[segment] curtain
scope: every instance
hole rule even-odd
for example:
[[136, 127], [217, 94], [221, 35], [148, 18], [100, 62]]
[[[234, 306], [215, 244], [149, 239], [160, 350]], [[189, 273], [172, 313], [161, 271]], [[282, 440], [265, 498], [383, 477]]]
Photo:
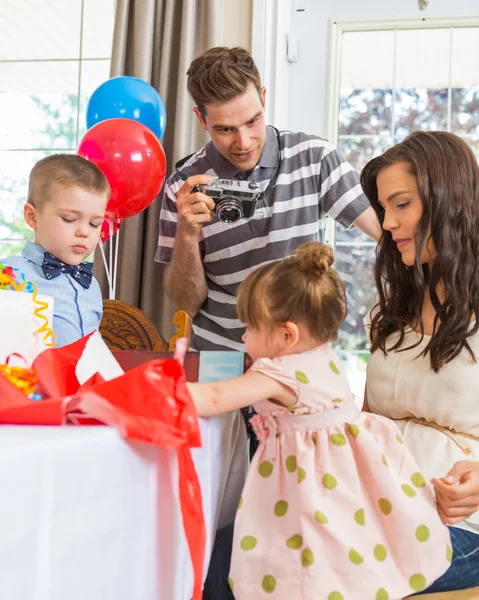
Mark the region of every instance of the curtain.
[[[160, 94], [165, 105], [167, 118], [166, 131], [162, 142], [167, 157], [168, 175], [173, 171], [175, 162], [200, 148], [207, 140], [206, 134], [199, 125], [192, 109], [193, 104], [186, 90], [186, 72], [192, 60], [208, 48], [222, 44], [223, 0], [117, 0], [111, 68], [111, 76], [125, 75], [138, 77], [150, 83]], [[116, 298], [140, 307], [157, 326], [166, 340], [175, 332], [172, 322], [173, 309], [164, 292], [164, 274], [167, 266], [153, 262], [157, 245], [159, 216], [161, 206], [161, 194], [150, 207], [138, 215], [124, 220], [121, 227], [116, 292]], [[108, 297], [108, 286], [100, 251], [96, 252], [95, 259], [95, 275], [101, 285], [104, 297]], [[108, 256], [108, 250], [108, 241], [104, 249]]]

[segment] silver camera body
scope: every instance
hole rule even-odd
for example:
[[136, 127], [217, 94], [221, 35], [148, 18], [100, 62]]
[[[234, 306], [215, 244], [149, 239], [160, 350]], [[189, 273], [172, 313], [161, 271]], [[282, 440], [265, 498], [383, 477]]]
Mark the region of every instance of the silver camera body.
[[207, 185], [196, 185], [190, 193], [201, 192], [207, 195], [213, 199], [215, 204], [215, 214], [220, 221], [230, 224], [236, 222], [242, 218], [251, 218], [254, 214], [258, 203], [263, 199], [263, 193], [255, 182], [214, 178], [211, 184]]

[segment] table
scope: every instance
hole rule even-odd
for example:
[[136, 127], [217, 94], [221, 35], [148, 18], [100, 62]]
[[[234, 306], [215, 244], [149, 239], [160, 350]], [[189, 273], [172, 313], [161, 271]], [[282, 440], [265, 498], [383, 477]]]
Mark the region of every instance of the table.
[[[176, 495], [177, 467], [176, 455], [172, 452], [144, 444], [125, 442], [114, 429], [106, 427], [37, 427], [1, 426], [0, 431], [0, 476], [2, 484], [0, 498], [0, 598], [18, 600], [191, 600], [193, 576]], [[243, 421], [239, 412], [200, 421], [203, 447], [192, 451], [202, 490], [207, 536], [205, 576], [216, 528], [232, 520], [240, 497], [246, 470], [246, 439]], [[127, 368], [152, 357], [147, 353], [123, 353], [119, 360]], [[191, 357], [186, 358], [186, 368], [192, 380], [198, 355]]]

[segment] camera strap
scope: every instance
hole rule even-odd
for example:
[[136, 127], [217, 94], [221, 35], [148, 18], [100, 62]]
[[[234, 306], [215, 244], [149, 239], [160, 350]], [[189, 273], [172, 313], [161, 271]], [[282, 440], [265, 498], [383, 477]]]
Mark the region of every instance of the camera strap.
[[282, 149], [283, 151], [281, 137], [279, 130], [276, 127], [272, 126], [275, 132], [278, 146], [278, 153], [279, 157], [278, 164], [272, 178], [271, 178], [269, 183], [263, 193], [262, 200], [266, 198], [267, 194], [271, 193], [277, 181], [280, 171], [282, 159]]

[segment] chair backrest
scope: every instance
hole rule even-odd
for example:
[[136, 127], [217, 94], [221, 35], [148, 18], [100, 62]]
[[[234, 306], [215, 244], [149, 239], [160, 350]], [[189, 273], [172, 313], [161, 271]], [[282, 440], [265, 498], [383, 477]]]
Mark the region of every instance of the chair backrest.
[[182, 311], [175, 313], [173, 321], [177, 328], [177, 332], [169, 341], [165, 340], [155, 326], [139, 308], [122, 301], [105, 299], [103, 303], [103, 315], [100, 327], [100, 333], [110, 350], [164, 351], [173, 350], [176, 340], [180, 337], [187, 337], [189, 343], [191, 335], [191, 318], [186, 312]]

